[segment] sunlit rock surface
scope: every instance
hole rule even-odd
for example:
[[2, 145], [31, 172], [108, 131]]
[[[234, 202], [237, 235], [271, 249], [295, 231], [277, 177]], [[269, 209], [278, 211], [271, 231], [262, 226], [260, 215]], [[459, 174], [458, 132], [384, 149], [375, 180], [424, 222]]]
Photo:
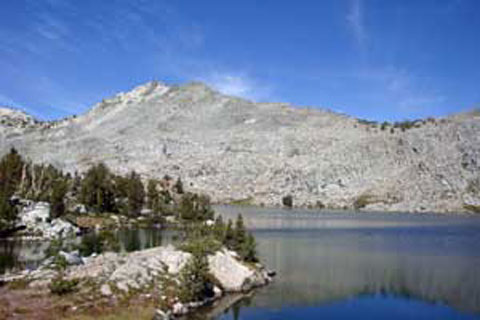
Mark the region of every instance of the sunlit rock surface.
[[2, 109], [0, 116], [0, 153], [6, 153], [12, 145], [34, 162], [49, 163], [67, 171], [84, 170], [94, 163], [102, 161], [121, 174], [133, 169], [146, 177], [181, 176], [185, 187], [210, 194], [216, 202], [226, 202], [243, 199], [255, 204], [279, 205], [283, 195], [292, 194], [294, 206], [316, 205], [318, 201], [331, 208], [352, 208], [356, 200], [364, 196], [366, 209], [457, 212], [464, 209], [464, 204], [478, 203], [480, 191], [480, 116], [478, 112], [465, 113], [417, 124], [414, 128], [403, 131], [399, 128], [373, 126], [344, 115], [320, 109], [301, 109], [278, 103], [256, 103], [220, 94], [200, 83], [194, 83], [182, 86], [168, 86], [156, 82], [152, 82], [98, 103], [86, 114], [56, 122], [37, 122], [27, 115]]
[[60, 218], [51, 219], [50, 214], [50, 204], [45, 202], [40, 202], [34, 203], [34, 202], [23, 208], [19, 215], [19, 220], [18, 224], [26, 227], [25, 233], [30, 236], [38, 237], [48, 239], [64, 238], [74, 236], [80, 231], [79, 229], [70, 223]]

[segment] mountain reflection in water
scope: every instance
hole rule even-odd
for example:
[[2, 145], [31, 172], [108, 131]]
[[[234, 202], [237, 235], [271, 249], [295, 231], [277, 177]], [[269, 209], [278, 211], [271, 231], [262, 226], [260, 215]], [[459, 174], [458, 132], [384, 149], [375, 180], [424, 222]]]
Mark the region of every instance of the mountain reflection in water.
[[[317, 212], [305, 210], [262, 209], [245, 207], [218, 206], [216, 210], [228, 218], [242, 212], [247, 226], [254, 231], [262, 260], [279, 273], [274, 283], [258, 291], [249, 305], [241, 307], [242, 319], [278, 319], [330, 317], [341, 319], [345, 317], [369, 318], [382, 317], [396, 318], [480, 319], [480, 232], [480, 218], [466, 217], [380, 213], [347, 213]], [[220, 318], [228, 319], [233, 316], [232, 311]], [[343, 312], [346, 307], [351, 313]]]

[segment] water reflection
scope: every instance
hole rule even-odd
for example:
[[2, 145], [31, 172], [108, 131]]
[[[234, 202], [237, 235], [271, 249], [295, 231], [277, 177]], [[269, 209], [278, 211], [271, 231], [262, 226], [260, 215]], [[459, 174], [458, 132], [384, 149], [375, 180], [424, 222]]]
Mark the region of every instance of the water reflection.
[[[480, 242], [480, 220], [473, 218], [439, 217], [428, 215], [415, 216], [402, 214], [389, 215], [385, 214], [323, 213], [244, 208], [220, 207], [216, 209], [227, 217], [232, 217], [241, 210], [247, 225], [254, 231], [262, 259], [279, 273], [273, 284], [259, 291], [253, 300], [250, 310], [276, 310], [312, 308], [321, 314], [319, 307], [351, 299], [356, 302], [357, 297], [377, 297], [367, 305], [381, 304], [381, 297], [393, 297], [424, 302], [422, 310], [431, 305], [444, 304], [462, 312], [480, 314], [480, 252], [477, 247]], [[287, 319], [286, 314], [265, 314], [266, 318]], [[255, 315], [249, 313], [248, 319], [256, 319]], [[392, 308], [397, 308], [393, 302]], [[409, 307], [402, 302], [402, 306]]]
[[216, 317], [216, 319], [229, 320], [251, 319], [249, 320], [264, 319], [358, 319], [381, 320], [385, 319], [394, 320], [414, 319], [459, 320], [473, 320], [478, 319], [477, 315], [465, 313], [461, 313], [448, 306], [441, 304], [434, 304], [418, 300], [410, 299], [392, 295], [380, 295], [362, 295], [338, 301], [315, 306], [291, 307], [286, 307], [278, 309], [271, 309], [245, 306], [240, 303], [232, 307], [225, 313]]
[[[0, 240], [0, 274], [10, 271], [25, 269], [33, 269], [37, 267], [45, 257], [48, 249], [51, 244], [49, 241], [24, 241], [19, 239], [15, 240]], [[113, 241], [117, 244], [113, 246], [109, 246], [109, 249], [115, 248], [115, 251], [128, 252], [146, 249], [166, 244], [175, 243], [176, 239], [176, 232], [171, 230], [149, 229], [139, 229], [135, 230], [119, 230], [112, 233]], [[89, 255], [94, 252], [98, 252], [102, 250], [102, 246], [99, 240], [103, 234], [99, 232], [92, 232], [72, 240], [68, 242], [68, 247], [72, 249], [79, 248], [84, 255]]]

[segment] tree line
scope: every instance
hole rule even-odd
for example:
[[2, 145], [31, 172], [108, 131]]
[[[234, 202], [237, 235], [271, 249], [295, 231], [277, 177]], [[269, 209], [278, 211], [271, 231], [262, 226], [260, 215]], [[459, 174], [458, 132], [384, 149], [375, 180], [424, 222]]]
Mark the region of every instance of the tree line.
[[18, 213], [11, 198], [18, 198], [49, 202], [51, 206], [51, 218], [61, 217], [76, 205], [83, 204], [90, 212], [99, 213], [109, 213], [126, 215], [130, 217], [138, 217], [146, 208], [149, 215], [160, 219], [165, 216], [176, 215], [182, 220], [201, 221], [213, 218], [213, 213], [208, 196], [185, 192], [180, 177], [175, 181], [167, 175], [160, 179], [149, 179], [145, 186], [139, 174], [134, 171], [125, 176], [115, 174], [103, 163], [92, 165], [84, 174], [74, 173], [65, 173], [51, 165], [34, 164], [22, 158], [14, 147], [0, 161], [0, 230], [14, 225]]

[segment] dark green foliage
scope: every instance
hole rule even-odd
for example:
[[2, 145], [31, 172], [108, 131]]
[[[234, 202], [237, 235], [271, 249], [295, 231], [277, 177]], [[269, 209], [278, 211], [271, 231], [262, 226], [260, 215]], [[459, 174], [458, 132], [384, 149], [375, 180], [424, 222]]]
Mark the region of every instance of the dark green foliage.
[[228, 248], [234, 248], [235, 246], [235, 231], [233, 227], [233, 224], [231, 220], [228, 220], [227, 225], [226, 224], [224, 235], [223, 242], [227, 247]]
[[145, 195], [144, 187], [139, 175], [132, 171], [129, 177], [127, 199], [128, 197], [128, 214], [131, 216], [139, 216], [140, 212], [143, 207]]
[[63, 247], [63, 243], [61, 239], [55, 239], [51, 241], [49, 246], [45, 253], [47, 257], [53, 257], [57, 255], [61, 251]]
[[255, 240], [252, 234], [249, 233], [244, 226], [243, 217], [239, 215], [234, 225], [232, 220], [228, 220], [226, 225], [221, 217], [217, 217], [213, 225], [208, 226], [203, 223], [193, 223], [187, 226], [185, 230], [186, 234], [185, 240], [179, 248], [195, 255], [204, 255], [213, 254], [223, 246], [238, 253], [241, 259], [248, 262], [254, 262], [258, 261], [257, 257]]
[[221, 215], [218, 215], [216, 219], [215, 218], [215, 223], [213, 227], [214, 237], [223, 243], [225, 236], [225, 232], [226, 230], [225, 225], [223, 221], [223, 219]]
[[188, 236], [186, 240], [178, 247], [183, 251], [191, 253], [194, 255], [205, 255], [212, 254], [221, 249], [222, 245], [221, 240], [215, 238], [215, 235], [210, 233], [211, 234], [199, 234], [192, 236], [193, 235]]
[[248, 233], [245, 228], [242, 215], [238, 215], [235, 225], [235, 229], [233, 231], [233, 240], [231, 245], [231, 249], [232, 249], [238, 253], [242, 260], [250, 262], [254, 262], [258, 261], [256, 254], [256, 245], [255, 240], [252, 234]]
[[199, 221], [203, 221], [214, 218], [214, 213], [211, 207], [210, 200], [208, 196], [191, 193], [187, 193], [182, 196], [180, 201], [178, 210], [180, 215], [180, 218], [184, 220]]
[[158, 205], [159, 198], [159, 194], [157, 190], [157, 181], [153, 179], [148, 180], [147, 189], [147, 208], [154, 210]]
[[247, 232], [245, 228], [242, 215], [240, 213], [237, 218], [235, 225], [234, 236], [234, 244], [233, 249], [238, 252], [242, 246], [246, 241], [247, 237]]
[[317, 200], [315, 207], [318, 209], [323, 209], [325, 208], [325, 204], [319, 200]]
[[186, 302], [200, 301], [207, 297], [213, 297], [213, 285], [208, 274], [209, 269], [207, 259], [205, 255], [195, 255], [195, 253], [189, 261], [180, 272], [180, 281], [181, 285], [179, 295], [180, 300], [185, 303]]
[[65, 211], [65, 206], [64, 199], [67, 193], [68, 189], [68, 182], [63, 179], [59, 179], [57, 183], [53, 187], [52, 194], [51, 192], [50, 198], [51, 210], [51, 214], [53, 218], [58, 218], [64, 215]]
[[0, 160], [0, 193], [9, 198], [13, 195], [21, 181], [24, 163], [21, 156], [20, 156], [15, 148], [11, 148], [10, 152], [6, 155]]
[[464, 204], [463, 206], [465, 210], [466, 210], [473, 213], [480, 213], [480, 206], [478, 205], [468, 204]]
[[21, 182], [24, 163], [22, 157], [20, 156], [15, 148], [11, 148], [10, 152], [0, 159], [0, 229], [10, 228], [14, 225], [17, 215], [17, 209], [10, 203], [10, 199], [17, 189]]
[[114, 198], [114, 190], [112, 182], [112, 176], [108, 168], [102, 163], [92, 166], [86, 173], [82, 183], [80, 198], [80, 201], [97, 212], [114, 212], [116, 209]]
[[361, 209], [374, 202], [373, 200], [373, 196], [366, 194], [362, 194], [354, 201], [353, 206], [355, 210]]
[[57, 295], [63, 295], [74, 292], [78, 289], [77, 285], [78, 287], [79, 280], [77, 279], [68, 280], [63, 277], [63, 275], [59, 275], [57, 278], [53, 279], [49, 286], [50, 292]]
[[0, 194], [0, 230], [5, 229], [12, 227], [15, 223], [16, 218], [18, 213], [16, 208], [12, 205], [10, 204], [9, 199], [4, 195], [6, 194]]
[[180, 177], [179, 177], [176, 182], [174, 186], [174, 188], [178, 194], [182, 194], [184, 193], [183, 184]]
[[88, 256], [94, 253], [100, 254], [107, 251], [118, 252], [120, 249], [119, 243], [115, 237], [114, 233], [109, 230], [104, 230], [97, 233], [93, 232], [88, 234], [82, 237], [82, 240], [78, 248], [81, 255], [84, 256]]
[[239, 244], [239, 247], [237, 251], [242, 260], [249, 262], [258, 262], [256, 247], [256, 242], [254, 236], [250, 233], [248, 233], [244, 242]]
[[285, 207], [292, 208], [293, 206], [293, 199], [292, 195], [287, 195], [282, 198], [282, 203]]
[[68, 263], [65, 257], [65, 256], [58, 254], [55, 257], [54, 255], [53, 265], [54, 263], [54, 268], [59, 271], [62, 271], [66, 269], [68, 265]]

